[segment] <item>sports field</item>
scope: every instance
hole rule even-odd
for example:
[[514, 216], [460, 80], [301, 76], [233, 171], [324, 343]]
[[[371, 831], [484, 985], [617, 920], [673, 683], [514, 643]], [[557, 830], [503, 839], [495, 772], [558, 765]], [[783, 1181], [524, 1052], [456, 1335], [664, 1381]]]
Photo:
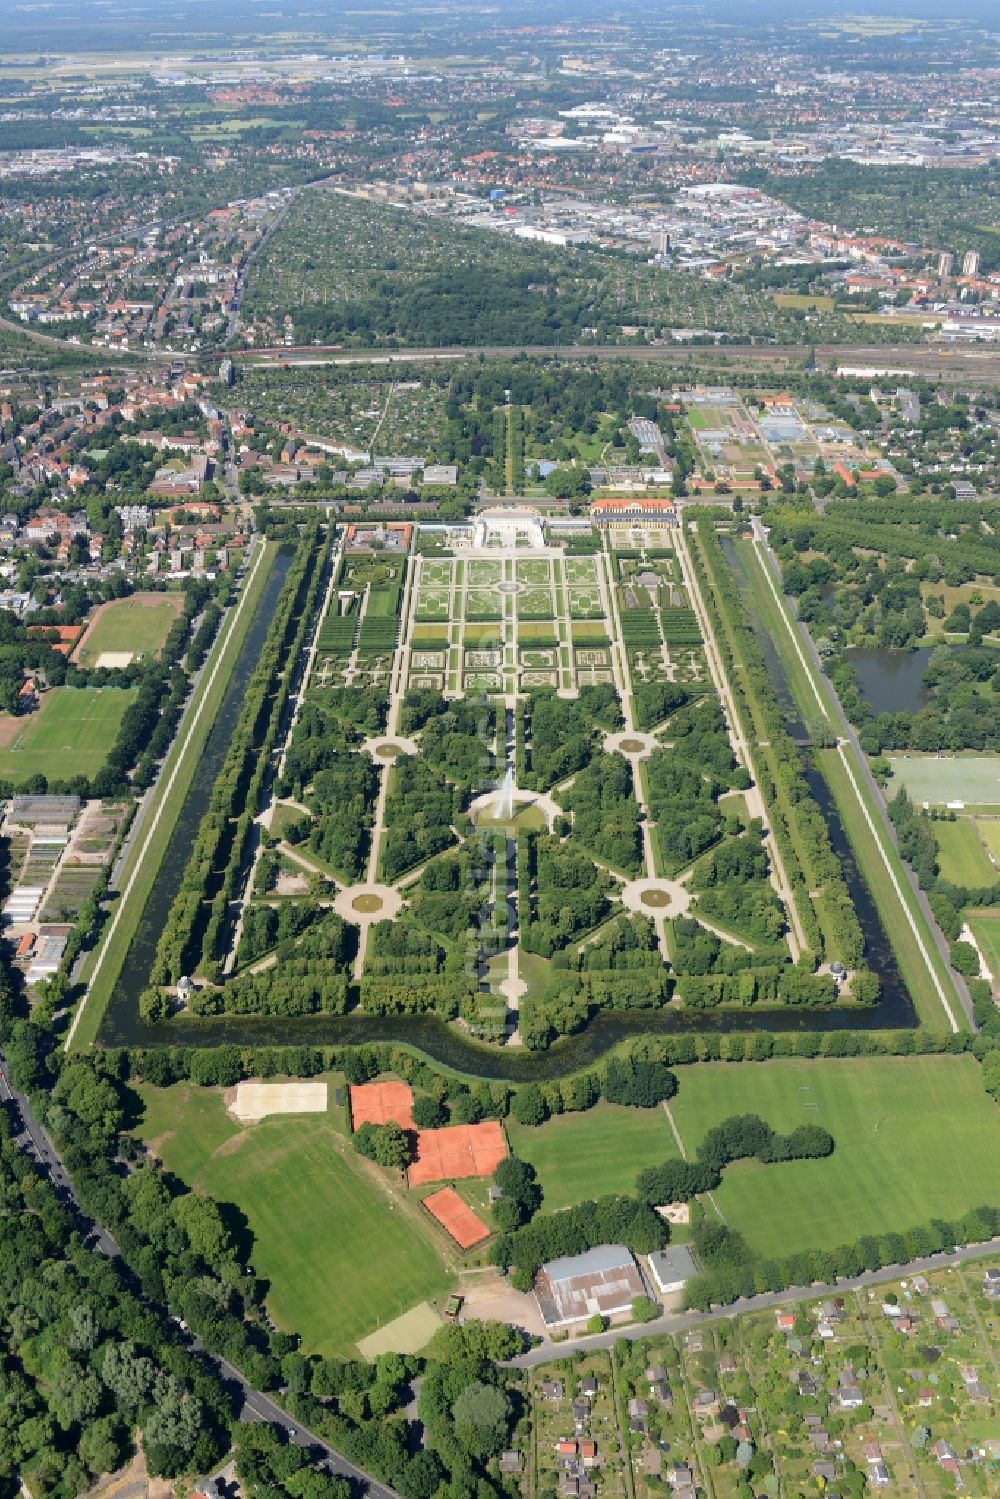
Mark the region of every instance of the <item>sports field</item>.
[[968, 924], [978, 944], [986, 965], [990, 972], [995, 986], [1000, 986], [1000, 911], [993, 908], [967, 912]]
[[535, 1128], [507, 1120], [507, 1132], [513, 1154], [535, 1165], [543, 1191], [545, 1211], [559, 1210], [580, 1201], [632, 1189], [638, 1171], [679, 1155], [664, 1109], [632, 1109], [602, 1101], [590, 1111], [560, 1115]]
[[909, 754], [889, 757], [893, 775], [889, 796], [903, 784], [914, 802], [938, 805], [953, 801], [961, 801], [968, 805], [1000, 805], [1000, 757], [963, 755], [945, 756]]
[[988, 853], [993, 855], [995, 859], [1000, 859], [1000, 819], [991, 817], [978, 819], [975, 824], [979, 838], [984, 843]]
[[143, 656], [160, 651], [174, 621], [184, 604], [180, 594], [140, 593], [105, 605], [96, 613], [74, 654], [74, 659], [84, 666], [95, 666], [104, 653]]
[[6, 739], [5, 726], [11, 735], [0, 751], [0, 777], [19, 783], [40, 772], [50, 779], [67, 779], [79, 774], [92, 775], [100, 770], [115, 739], [125, 710], [135, 694], [132, 689], [57, 687], [44, 694], [37, 709], [27, 716], [14, 720], [0, 715], [0, 740]]
[[421, 1302], [450, 1290], [453, 1281], [422, 1219], [419, 1202], [407, 1202], [405, 1189], [393, 1187], [352, 1151], [344, 1132], [343, 1110], [333, 1105], [327, 1115], [276, 1116], [244, 1129], [227, 1115], [222, 1091], [183, 1084], [167, 1089], [139, 1087], [145, 1111], [137, 1132], [184, 1183], [244, 1212], [254, 1237], [252, 1260], [255, 1271], [271, 1283], [266, 1305], [279, 1327], [301, 1334], [303, 1351], [331, 1356], [352, 1353], [356, 1341]]
[[930, 1056], [706, 1065], [680, 1070], [680, 1090], [671, 1107], [688, 1152], [693, 1154], [706, 1130], [729, 1115], [754, 1111], [782, 1133], [803, 1122], [820, 1124], [835, 1136], [835, 1152], [830, 1158], [769, 1165], [742, 1163], [729, 1167], [714, 1198], [729, 1224], [742, 1232], [755, 1250], [767, 1255], [838, 1246], [863, 1234], [905, 1230], [935, 1217], [953, 1218], [996, 1197], [1000, 1181], [1000, 1111], [984, 1091], [978, 1063], [971, 1057]]
[[958, 885], [977, 886], [992, 884], [996, 878], [996, 873], [984, 848], [976, 825], [968, 818], [958, 818], [955, 822], [939, 821], [931, 825], [939, 847], [939, 869], [942, 877]]

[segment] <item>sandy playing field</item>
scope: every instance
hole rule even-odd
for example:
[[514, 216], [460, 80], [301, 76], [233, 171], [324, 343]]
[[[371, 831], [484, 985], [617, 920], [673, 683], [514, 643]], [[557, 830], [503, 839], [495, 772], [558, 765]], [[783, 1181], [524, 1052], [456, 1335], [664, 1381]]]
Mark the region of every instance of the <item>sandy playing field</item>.
[[463, 1249], [467, 1249], [489, 1238], [491, 1231], [476, 1215], [452, 1187], [446, 1187], [426, 1197], [422, 1203], [430, 1214]]
[[102, 651], [99, 655], [96, 662], [96, 668], [121, 669], [130, 665], [133, 659], [133, 653], [121, 651]]
[[350, 1086], [350, 1097], [352, 1124], [355, 1131], [364, 1123], [380, 1125], [390, 1121], [397, 1123], [404, 1130], [411, 1131], [415, 1128], [412, 1116], [413, 1094], [408, 1084], [397, 1079]]
[[443, 1322], [427, 1301], [419, 1304], [358, 1342], [357, 1346], [364, 1357], [372, 1362], [380, 1354], [388, 1351], [410, 1354], [416, 1353], [423, 1349]]
[[239, 1083], [236, 1088], [227, 1090], [225, 1097], [227, 1108], [233, 1117], [244, 1123], [257, 1122], [268, 1115], [325, 1112], [327, 1108], [328, 1087], [326, 1082], [303, 1082], [271, 1083], [248, 1081]]
[[453, 1125], [434, 1130], [417, 1131], [417, 1156], [408, 1169], [408, 1180], [411, 1187], [428, 1183], [460, 1178], [490, 1176], [507, 1154], [507, 1147], [502, 1128], [497, 1121], [486, 1121], [475, 1125]]

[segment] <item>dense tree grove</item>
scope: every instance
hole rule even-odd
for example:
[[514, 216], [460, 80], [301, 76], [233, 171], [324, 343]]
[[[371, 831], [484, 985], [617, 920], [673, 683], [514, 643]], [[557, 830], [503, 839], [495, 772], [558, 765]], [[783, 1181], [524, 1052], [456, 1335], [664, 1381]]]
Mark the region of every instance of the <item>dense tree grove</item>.
[[[648, 327], [661, 334], [672, 326], [723, 329], [733, 342], [747, 342], [753, 337], [795, 342], [801, 337], [799, 324], [767, 294], [725, 283], [707, 286], [696, 278], [588, 249], [550, 247], [446, 223], [391, 207], [329, 194], [303, 194], [252, 268], [243, 297], [244, 313], [279, 330], [290, 316], [296, 342], [395, 347], [567, 345], [582, 337], [601, 343], [635, 342], [622, 328]], [[841, 337], [851, 326], [839, 317], [820, 314], [815, 336]], [[339, 246], [335, 261], [322, 251], [328, 243]]]
[[520, 940], [524, 950], [549, 956], [562, 949], [574, 938], [599, 925], [610, 912], [607, 896], [612, 884], [610, 877], [585, 854], [554, 836], [523, 829], [518, 834], [518, 861]]
[[641, 814], [634, 795], [631, 767], [622, 755], [601, 753], [575, 776], [572, 786], [561, 794], [561, 804], [573, 817], [573, 838], [600, 860], [634, 878], [642, 868]]
[[[1000, 608], [991, 600], [973, 607], [961, 602], [948, 615], [933, 588], [1000, 578], [1000, 549], [994, 532], [1000, 513], [996, 504], [896, 497], [872, 512], [868, 504], [849, 499], [827, 506], [823, 515], [780, 508], [775, 512], [771, 536], [783, 565], [785, 590], [797, 599], [799, 614], [808, 624], [847, 714], [857, 727], [867, 753], [906, 749], [931, 752], [989, 748], [1000, 736], [1000, 710], [996, 700], [997, 657], [982, 641], [1000, 627]], [[923, 675], [927, 701], [911, 710], [883, 711], [863, 696], [849, 647], [911, 649], [922, 642], [936, 617], [948, 643], [937, 646]], [[799, 560], [803, 552], [817, 553], [808, 564]]]
[[682, 869], [739, 824], [727, 827], [726, 816], [717, 801], [727, 788], [746, 785], [746, 772], [735, 763], [718, 701], [713, 698], [694, 703], [675, 716], [671, 725], [672, 749], [655, 749], [645, 766], [651, 813], [657, 825], [656, 832], [662, 866], [668, 874]]
[[519, 698], [516, 706], [517, 746], [516, 776], [518, 785], [527, 789], [547, 790], [587, 767], [599, 748], [595, 730], [599, 727], [609, 730], [617, 729], [623, 721], [617, 695], [611, 686], [583, 686], [577, 699], [558, 698], [553, 690], [536, 690], [525, 698]]
[[519, 1028], [523, 1044], [536, 1050], [582, 1027], [598, 1009], [629, 1010], [655, 1008], [667, 1002], [673, 986], [660, 952], [654, 925], [648, 917], [615, 917], [594, 940], [577, 949], [567, 948], [555, 954], [543, 992], [523, 998], [519, 1015]]
[[393, 883], [409, 870], [449, 847], [456, 838], [451, 828], [460, 809], [460, 798], [455, 788], [442, 771], [422, 757], [418, 760], [402, 756], [394, 765], [390, 773], [390, 785], [385, 807], [386, 834], [381, 855], [382, 878]]
[[[131, 1455], [138, 1434], [150, 1473], [168, 1476], [211, 1467], [227, 1449], [232, 1411], [222, 1385], [180, 1347], [163, 1322], [126, 1283], [119, 1267], [83, 1247], [71, 1216], [13, 1142], [10, 1120], [0, 1114], [0, 1176], [4, 1200], [0, 1231], [3, 1248], [0, 1284], [0, 1387], [4, 1393], [0, 1418], [0, 1486], [5, 1492], [18, 1474], [53, 1496], [75, 1496], [103, 1473], [115, 1469]], [[184, 1224], [177, 1218], [177, 1231], [187, 1240]]]
[[242, 709], [222, 768], [214, 784], [208, 810], [203, 817], [179, 889], [161, 935], [151, 975], [153, 985], [174, 981], [195, 967], [210, 977], [217, 977], [222, 935], [250, 846], [255, 818], [277, 740], [284, 706], [301, 663], [303, 643], [322, 582], [324, 566], [333, 542], [332, 529], [322, 543], [318, 520], [304, 534], [288, 572], [261, 655], [244, 693]]
[[[377, 729], [379, 714], [374, 711], [369, 721], [353, 719], [343, 693], [310, 694], [302, 707], [285, 759], [284, 772], [276, 785], [277, 794], [307, 807], [310, 813], [285, 828], [285, 837], [291, 844], [307, 843], [312, 852], [350, 882], [361, 878], [370, 852], [370, 829], [378, 787], [378, 772], [369, 757], [352, 752], [372, 719]], [[366, 703], [368, 693], [357, 693], [355, 697]]]
[[421, 755], [425, 762], [442, 771], [447, 778], [463, 791], [481, 787], [488, 779], [490, 764], [490, 748], [496, 732], [496, 710], [492, 704], [465, 699], [450, 701], [432, 689], [410, 689], [405, 695], [400, 718], [400, 729], [403, 734], [421, 733]]
[[758, 643], [749, 624], [737, 585], [727, 564], [710, 515], [699, 518], [692, 560], [701, 578], [704, 596], [718, 623], [717, 640], [725, 661], [729, 680], [757, 746], [756, 771], [807, 942], [820, 955], [855, 969], [861, 965], [864, 952], [863, 936], [824, 819], [809, 790], [798, 749], [789, 735]]

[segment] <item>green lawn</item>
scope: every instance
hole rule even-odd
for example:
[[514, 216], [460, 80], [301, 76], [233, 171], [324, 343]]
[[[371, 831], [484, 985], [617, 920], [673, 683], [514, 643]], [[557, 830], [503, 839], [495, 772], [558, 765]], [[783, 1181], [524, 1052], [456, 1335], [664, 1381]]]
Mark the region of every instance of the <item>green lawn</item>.
[[984, 818], [976, 821], [975, 826], [979, 837], [985, 845], [987, 851], [1000, 860], [1000, 820]]
[[134, 655], [146, 655], [160, 650], [174, 621], [180, 612], [183, 602], [181, 595], [136, 594], [132, 597], [114, 602], [101, 613], [79, 654], [81, 665], [94, 666], [102, 652], [130, 652]]
[[559, 1115], [538, 1128], [522, 1126], [510, 1119], [506, 1122], [512, 1153], [534, 1164], [543, 1189], [545, 1209], [551, 1211], [609, 1193], [631, 1191], [638, 1171], [679, 1155], [664, 1109], [633, 1109], [602, 1102], [587, 1112]]
[[992, 909], [967, 912], [968, 923], [983, 955], [987, 967], [990, 971], [995, 985], [1000, 985], [1000, 910]]
[[51, 779], [68, 779], [80, 774], [91, 776], [100, 770], [117, 735], [124, 712], [135, 695], [133, 689], [57, 687], [42, 695], [39, 708], [19, 721], [22, 725], [10, 743], [0, 751], [0, 776], [18, 783], [39, 772]]
[[743, 1232], [752, 1247], [767, 1256], [837, 1246], [863, 1234], [905, 1230], [935, 1216], [953, 1218], [978, 1205], [1000, 1200], [1000, 1111], [984, 1092], [979, 1065], [970, 1057], [929, 1056], [705, 1065], [680, 1070], [680, 1091], [671, 1106], [687, 1150], [693, 1154], [706, 1130], [729, 1115], [753, 1111], [783, 1133], [804, 1122], [821, 1124], [833, 1134], [837, 1147], [830, 1158], [770, 1165], [743, 1163], [728, 1168], [714, 1199], [731, 1226]]
[[953, 822], [936, 822], [931, 826], [939, 846], [939, 868], [941, 877], [957, 885], [970, 886], [982, 886], [992, 884], [995, 879], [995, 872], [981, 841], [975, 824], [968, 819], [960, 818]]
[[949, 801], [959, 801], [973, 805], [993, 805], [1000, 802], [1000, 757], [973, 755], [934, 755], [907, 754], [889, 756], [893, 779], [887, 792], [890, 796], [903, 784], [915, 803], [927, 802], [938, 806]]
[[191, 1187], [244, 1212], [254, 1237], [252, 1261], [255, 1272], [270, 1283], [266, 1305], [278, 1326], [301, 1334], [303, 1352], [330, 1356], [352, 1354], [355, 1341], [425, 1299], [448, 1292], [453, 1281], [427, 1230], [421, 1226], [416, 1198], [394, 1184], [391, 1197], [376, 1173], [357, 1157], [343, 1135], [342, 1112], [332, 1103], [327, 1115], [275, 1116], [243, 1129], [226, 1114], [221, 1092], [184, 1084], [167, 1089], [139, 1088], [145, 1111], [137, 1133], [152, 1144], [167, 1168]]

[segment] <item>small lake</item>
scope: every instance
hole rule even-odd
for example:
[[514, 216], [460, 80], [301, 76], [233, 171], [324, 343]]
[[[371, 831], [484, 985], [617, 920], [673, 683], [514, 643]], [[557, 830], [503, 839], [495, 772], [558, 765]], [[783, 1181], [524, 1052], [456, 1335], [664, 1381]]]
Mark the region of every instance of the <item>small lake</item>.
[[921, 647], [913, 650], [848, 648], [846, 655], [857, 675], [861, 693], [866, 703], [876, 712], [916, 712], [930, 701], [931, 694], [923, 685], [923, 676], [932, 655], [932, 647]]

